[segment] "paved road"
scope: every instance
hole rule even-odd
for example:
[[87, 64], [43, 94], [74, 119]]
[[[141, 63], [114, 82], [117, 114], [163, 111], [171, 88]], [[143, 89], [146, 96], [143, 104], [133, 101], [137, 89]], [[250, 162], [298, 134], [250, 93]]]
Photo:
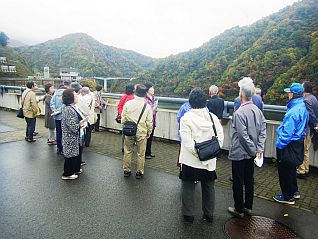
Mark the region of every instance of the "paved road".
[[[85, 150], [84, 154], [87, 164], [84, 168], [84, 172], [78, 180], [70, 181], [60, 180], [63, 169], [63, 158], [55, 154], [55, 146], [47, 146], [45, 136], [36, 142], [31, 144], [24, 141], [13, 141], [0, 144], [0, 238], [117, 238], [228, 238], [223, 231], [224, 223], [231, 218], [226, 211], [227, 207], [233, 204], [231, 191], [223, 187], [216, 186], [216, 207], [214, 224], [208, 224], [201, 221], [201, 212], [199, 202], [196, 209], [196, 220], [193, 225], [183, 224], [180, 215], [180, 182], [177, 176], [161, 169], [145, 168], [145, 179], [137, 180], [133, 177], [127, 179], [122, 176], [121, 161], [101, 154]], [[318, 216], [310, 212], [288, 206], [282, 206], [271, 201], [255, 198], [254, 210], [255, 214], [275, 219], [285, 223], [294, 230], [303, 238], [317, 238], [318, 232]], [[12, 131], [13, 125], [0, 123], [0, 129], [7, 129], [7, 134]], [[198, 184], [196, 201], [201, 202]], [[0, 133], [0, 142], [3, 138], [5, 133]]]

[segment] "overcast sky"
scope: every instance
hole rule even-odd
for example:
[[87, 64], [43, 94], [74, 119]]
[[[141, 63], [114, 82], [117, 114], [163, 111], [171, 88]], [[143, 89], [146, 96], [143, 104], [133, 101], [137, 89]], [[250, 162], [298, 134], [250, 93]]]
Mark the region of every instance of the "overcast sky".
[[256, 21], [277, 11], [297, 1], [298, 0], [0, 0], [0, 31], [4, 31], [10, 38], [30, 43], [39, 43], [71, 33], [83, 32], [88, 34], [104, 44], [124, 49], [133, 50], [145, 55], [153, 57], [163, 57], [198, 47], [213, 37], [232, 27], [249, 25]]

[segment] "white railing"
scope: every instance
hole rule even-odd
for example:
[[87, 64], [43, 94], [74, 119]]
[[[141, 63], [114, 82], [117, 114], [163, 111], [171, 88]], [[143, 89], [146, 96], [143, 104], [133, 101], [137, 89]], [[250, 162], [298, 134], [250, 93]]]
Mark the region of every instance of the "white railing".
[[[154, 136], [165, 139], [177, 141], [178, 139], [178, 135], [177, 128], [178, 130], [177, 117], [177, 111], [175, 110], [158, 109], [157, 118], [157, 125]], [[265, 145], [265, 157], [276, 158], [276, 150], [275, 143], [277, 138], [276, 134], [276, 130], [280, 123], [279, 121], [267, 120], [267, 139]], [[121, 130], [121, 125], [115, 122], [115, 118], [117, 114], [117, 99], [112, 99], [114, 103], [108, 104], [106, 108], [103, 112], [101, 116], [101, 126], [110, 129]], [[21, 100], [21, 93], [7, 93], [5, 90], [0, 93], [0, 107], [16, 110], [18, 110], [20, 106]], [[224, 131], [225, 138], [224, 140], [223, 149], [228, 150], [230, 146], [230, 136], [231, 118], [226, 118], [221, 121]], [[310, 153], [310, 165], [318, 167], [318, 151], [314, 152], [311, 146]], [[44, 115], [44, 103], [40, 101], [39, 106], [43, 115]]]

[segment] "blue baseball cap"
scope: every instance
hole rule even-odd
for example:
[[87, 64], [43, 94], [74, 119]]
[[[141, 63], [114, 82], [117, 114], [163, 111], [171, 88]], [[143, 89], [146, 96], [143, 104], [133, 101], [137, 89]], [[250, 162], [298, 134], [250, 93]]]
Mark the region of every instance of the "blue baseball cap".
[[285, 87], [284, 92], [291, 93], [293, 93], [299, 95], [303, 94], [304, 90], [303, 86], [301, 85], [303, 84], [297, 83], [292, 83], [290, 87], [291, 88], [286, 88]]

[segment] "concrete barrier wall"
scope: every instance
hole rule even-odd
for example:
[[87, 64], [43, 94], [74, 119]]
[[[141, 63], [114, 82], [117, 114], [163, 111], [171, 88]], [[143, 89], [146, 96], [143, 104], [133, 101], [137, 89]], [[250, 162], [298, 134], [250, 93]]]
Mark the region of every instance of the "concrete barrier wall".
[[[157, 126], [155, 131], [154, 136], [157, 137], [170, 140], [178, 140], [178, 132], [177, 115], [177, 111], [171, 110], [159, 109], [157, 115]], [[276, 157], [276, 149], [275, 145], [277, 137], [276, 134], [276, 130], [280, 123], [281, 122], [268, 120], [267, 123], [267, 139], [265, 145], [265, 157]], [[101, 116], [101, 126], [110, 129], [121, 130], [122, 126], [121, 124], [116, 123], [115, 119], [117, 114], [117, 107], [116, 103], [114, 104], [108, 104], [106, 108], [103, 112]], [[21, 102], [21, 95], [13, 93], [4, 93], [0, 95], [0, 107], [2, 107], [17, 110], [19, 109]], [[231, 118], [227, 119], [222, 119], [221, 123], [223, 127], [224, 131], [225, 138], [224, 140], [223, 149], [228, 150], [230, 146], [230, 136]], [[310, 153], [310, 164], [313, 166], [318, 167], [318, 151], [314, 152], [311, 146]], [[39, 106], [41, 109], [41, 114], [44, 115], [44, 103], [40, 101]]]

